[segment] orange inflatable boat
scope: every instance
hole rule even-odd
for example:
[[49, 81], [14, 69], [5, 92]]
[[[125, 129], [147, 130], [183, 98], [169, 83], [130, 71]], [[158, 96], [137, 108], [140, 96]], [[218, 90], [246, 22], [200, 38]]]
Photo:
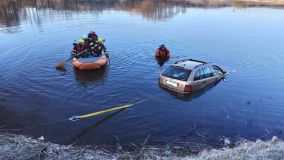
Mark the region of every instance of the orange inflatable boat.
[[106, 65], [107, 61], [108, 61], [108, 57], [106, 55], [102, 55], [97, 61], [91, 62], [83, 62], [79, 60], [81, 59], [73, 58], [73, 66], [78, 69], [81, 70], [91, 70], [98, 69]]

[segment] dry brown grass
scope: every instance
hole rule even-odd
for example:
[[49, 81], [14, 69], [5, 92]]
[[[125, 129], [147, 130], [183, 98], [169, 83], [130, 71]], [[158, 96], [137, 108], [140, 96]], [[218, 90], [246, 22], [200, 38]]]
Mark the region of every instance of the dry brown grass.
[[158, 147], [150, 147], [146, 145], [149, 135], [141, 145], [142, 146], [134, 146], [137, 148], [135, 151], [129, 152], [124, 151], [112, 153], [106, 150], [87, 146], [81, 147], [67, 146], [50, 143], [20, 135], [2, 133], [0, 136], [0, 159], [57, 159], [126, 159], [166, 159], [170, 160], [174, 159], [197, 160], [216, 160], [223, 159], [221, 160], [232, 159], [236, 160], [249, 159], [275, 159], [277, 160], [284, 159], [284, 142], [277, 139], [277, 137], [273, 137], [271, 141], [264, 142], [260, 140], [253, 142], [243, 140], [234, 148], [229, 149], [229, 148], [205, 150], [196, 155], [186, 152], [182, 154], [176, 154], [166, 147], [162, 148]]

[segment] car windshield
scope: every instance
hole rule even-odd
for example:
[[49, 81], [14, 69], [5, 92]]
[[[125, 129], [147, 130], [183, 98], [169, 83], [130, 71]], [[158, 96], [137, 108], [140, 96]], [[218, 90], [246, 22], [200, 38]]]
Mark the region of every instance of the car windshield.
[[171, 66], [165, 70], [162, 74], [164, 76], [175, 79], [184, 81], [188, 81], [187, 80], [191, 72], [191, 70], [184, 69], [179, 67]]

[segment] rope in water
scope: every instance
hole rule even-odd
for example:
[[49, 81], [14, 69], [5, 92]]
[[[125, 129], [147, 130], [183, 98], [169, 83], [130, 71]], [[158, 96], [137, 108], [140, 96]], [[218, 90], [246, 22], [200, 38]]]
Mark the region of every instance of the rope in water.
[[159, 94], [153, 97], [149, 98], [133, 103], [132, 103], [125, 105], [108, 109], [95, 112], [86, 114], [85, 115], [77, 116], [72, 116], [71, 118], [59, 120], [50, 122], [44, 123], [37, 125], [32, 125], [21, 128], [15, 129], [0, 129], [0, 131], [19, 131], [29, 129], [33, 129], [41, 127], [46, 126], [53, 124], [55, 124], [67, 121], [77, 121], [81, 119], [93, 117], [106, 113], [118, 110], [120, 110], [132, 107], [135, 105], [145, 102], [159, 95]]
[[78, 121], [80, 119], [88, 118], [96, 116], [109, 112], [113, 111], [118, 110], [129, 108], [134, 106], [135, 105], [142, 103], [149, 100], [150, 99], [152, 98], [148, 98], [134, 103], [129, 103], [131, 104], [121, 106], [108, 109], [104, 110], [103, 110], [96, 112], [91, 113], [79, 116], [74, 116], [68, 119], [71, 121]]
[[87, 114], [79, 116], [74, 116], [68, 119], [71, 121], [76, 121], [80, 119], [86, 118], [93, 117], [109, 112], [117, 110], [125, 109], [133, 106], [135, 104], [130, 104], [128, 105], [121, 106], [119, 107], [115, 107], [113, 108], [100, 111]]

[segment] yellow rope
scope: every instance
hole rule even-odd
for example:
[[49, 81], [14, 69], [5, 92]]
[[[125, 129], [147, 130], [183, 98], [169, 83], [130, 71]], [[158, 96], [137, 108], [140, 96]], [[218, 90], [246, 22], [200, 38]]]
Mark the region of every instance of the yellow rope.
[[150, 99], [152, 98], [147, 98], [149, 99], [145, 99], [137, 102], [122, 106], [118, 107], [116, 107], [109, 109], [104, 110], [92, 113], [79, 116], [74, 116], [68, 119], [68, 120], [73, 121], [78, 121], [80, 119], [92, 117], [103, 114], [109, 112], [113, 111], [118, 110], [129, 108], [137, 104], [139, 104], [149, 100]]
[[107, 112], [116, 111], [114, 110], [119, 110], [131, 107], [135, 104], [130, 104], [122, 106], [109, 109], [96, 112], [84, 115], [78, 116], [78, 118], [82, 119], [83, 118], [87, 118], [95, 116], [106, 113]]

